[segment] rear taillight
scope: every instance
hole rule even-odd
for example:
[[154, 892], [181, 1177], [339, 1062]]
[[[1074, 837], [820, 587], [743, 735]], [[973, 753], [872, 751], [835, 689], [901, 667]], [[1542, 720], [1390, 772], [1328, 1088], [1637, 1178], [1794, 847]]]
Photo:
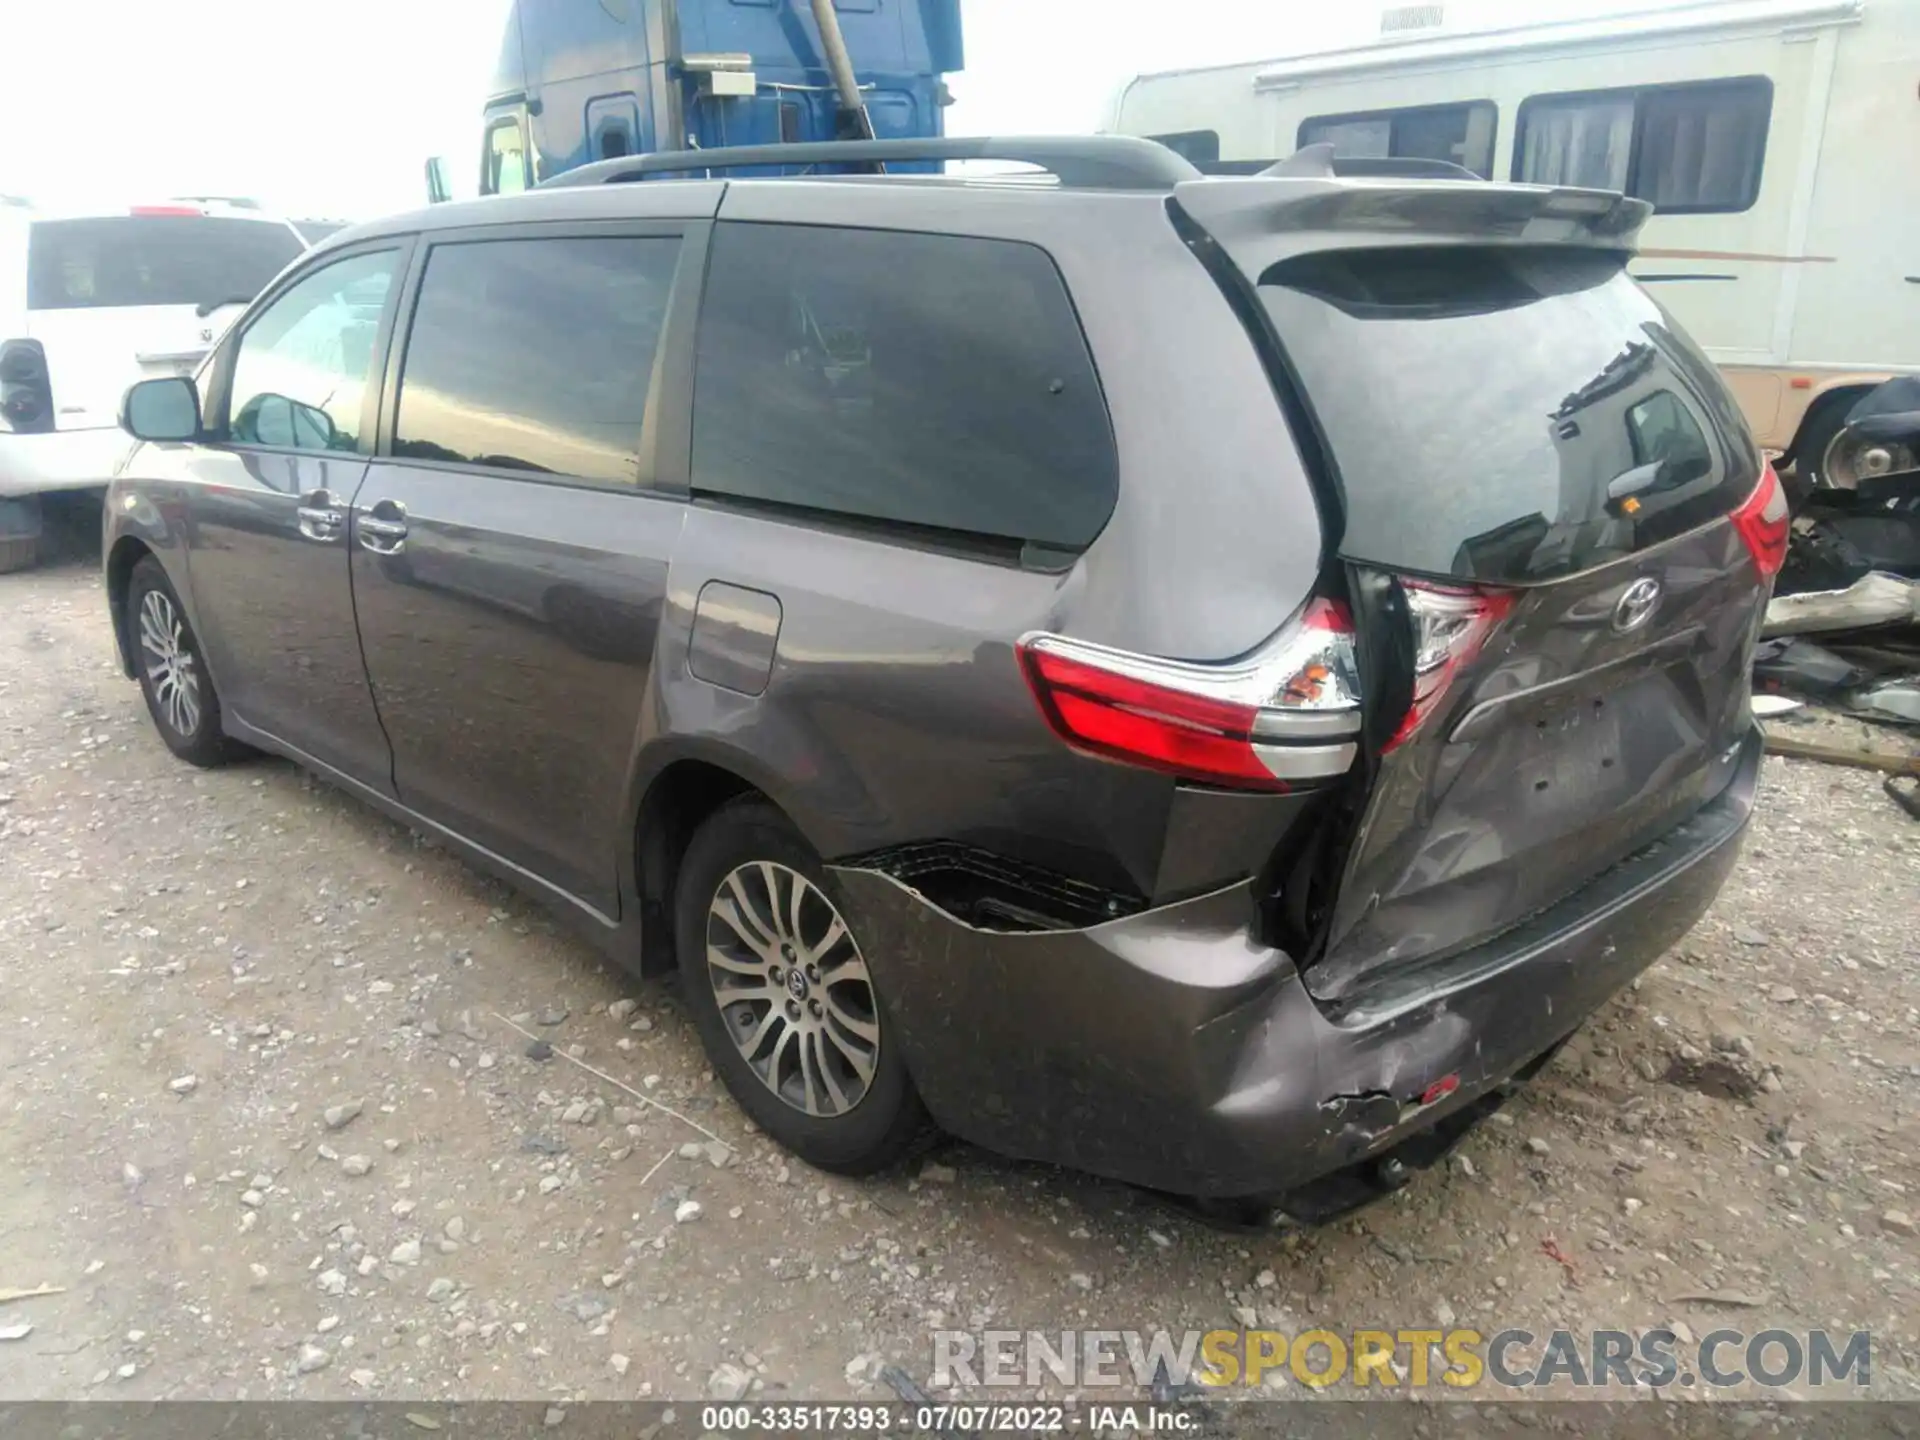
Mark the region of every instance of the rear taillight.
[[1059, 736], [1077, 749], [1210, 784], [1243, 789], [1285, 790], [1294, 782], [1336, 777], [1351, 768], [1361, 722], [1353, 623], [1343, 604], [1314, 599], [1248, 660], [1224, 665], [1199, 665], [1143, 656], [1050, 634], [1028, 634], [1015, 647], [1024, 673], [1044, 717]]
[[53, 406], [45, 354], [40, 342], [30, 339], [10, 339], [0, 343], [0, 424], [13, 433], [36, 433], [53, 429]]
[[1390, 751], [1414, 737], [1435, 711], [1462, 669], [1478, 655], [1491, 635], [1513, 607], [1514, 596], [1509, 592], [1480, 587], [1452, 587], [1404, 579], [1400, 581], [1414, 630], [1414, 669], [1412, 701], [1406, 714], [1383, 750]]
[[1787, 498], [1771, 463], [1765, 463], [1759, 483], [1751, 496], [1729, 516], [1749, 550], [1762, 577], [1769, 579], [1778, 574], [1785, 561], [1790, 531], [1791, 517]]

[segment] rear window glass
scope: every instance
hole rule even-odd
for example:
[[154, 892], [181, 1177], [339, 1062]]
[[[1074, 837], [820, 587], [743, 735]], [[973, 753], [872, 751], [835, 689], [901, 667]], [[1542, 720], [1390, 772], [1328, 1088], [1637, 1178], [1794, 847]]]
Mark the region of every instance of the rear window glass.
[[212, 304], [251, 299], [305, 249], [299, 237], [285, 225], [250, 219], [188, 215], [158, 215], [39, 221], [32, 226], [28, 248], [28, 309], [37, 310]]
[[1060, 276], [1046, 253], [1025, 243], [924, 234], [723, 222], [716, 228], [700, 332], [695, 398], [693, 484], [696, 490], [813, 512], [1071, 551], [1083, 549], [1104, 527], [1117, 497], [1117, 459], [1105, 405], [1086, 344]]
[[1509, 583], [1548, 579], [1609, 562], [1705, 523], [1737, 506], [1756, 482], [1760, 460], [1742, 420], [1710, 363], [1625, 274], [1621, 256], [1579, 250], [1438, 248], [1329, 253], [1281, 263], [1263, 274], [1260, 289], [1332, 452], [1347, 507], [1342, 551], [1351, 558], [1431, 575]]

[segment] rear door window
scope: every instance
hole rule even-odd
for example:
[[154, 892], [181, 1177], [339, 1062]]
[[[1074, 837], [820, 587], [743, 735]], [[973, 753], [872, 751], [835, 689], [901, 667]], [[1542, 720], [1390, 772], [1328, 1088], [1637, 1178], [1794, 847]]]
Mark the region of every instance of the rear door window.
[[1539, 582], [1608, 562], [1722, 516], [1749, 494], [1759, 474], [1760, 457], [1712, 365], [1625, 274], [1622, 255], [1579, 250], [1440, 247], [1324, 253], [1281, 262], [1261, 276], [1260, 291], [1331, 449], [1346, 508], [1343, 554], [1398, 570], [1499, 583]]
[[424, 271], [403, 361], [393, 447], [394, 457], [564, 476], [622, 485], [636, 484], [648, 393], [680, 251], [679, 238], [660, 236], [595, 236], [442, 243], [432, 249]]
[[1076, 553], [1103, 529], [1117, 497], [1117, 458], [1103, 395], [1064, 283], [1049, 256], [1027, 243], [940, 235], [723, 222], [715, 230], [698, 344], [693, 446], [694, 490], [804, 512]]
[[130, 215], [103, 218], [38, 220], [32, 225], [28, 245], [28, 309], [37, 311], [118, 307], [212, 305], [256, 296], [285, 267], [305, 251], [300, 237], [286, 225], [259, 220], [199, 215]]

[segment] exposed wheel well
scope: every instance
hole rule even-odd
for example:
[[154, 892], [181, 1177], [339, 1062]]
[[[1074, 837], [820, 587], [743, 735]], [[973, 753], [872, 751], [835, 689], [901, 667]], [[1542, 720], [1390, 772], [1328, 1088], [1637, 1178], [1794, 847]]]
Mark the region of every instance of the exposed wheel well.
[[122, 536], [115, 544], [106, 564], [106, 580], [109, 598], [110, 615], [118, 643], [123, 668], [130, 675], [133, 649], [126, 627], [125, 609], [132, 569], [141, 561], [152, 553], [149, 547], [136, 538]]
[[642, 908], [642, 972], [656, 974], [671, 970], [675, 963], [672, 924], [674, 892], [686, 847], [701, 824], [721, 806], [742, 795], [761, 795], [757, 788], [725, 768], [704, 761], [684, 760], [671, 764], [653, 779], [642, 801], [636, 822], [635, 845], [636, 880]]

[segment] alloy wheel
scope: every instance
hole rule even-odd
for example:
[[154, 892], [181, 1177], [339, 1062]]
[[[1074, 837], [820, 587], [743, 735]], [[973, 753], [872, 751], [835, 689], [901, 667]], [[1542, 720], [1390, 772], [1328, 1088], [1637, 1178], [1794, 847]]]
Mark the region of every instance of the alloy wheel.
[[804, 875], [774, 862], [756, 861], [734, 868], [718, 884], [707, 913], [706, 962], [715, 1000], [729, 1036], [757, 1078], [784, 1103], [812, 1117], [830, 1118], [846, 1114], [864, 1099], [874, 1082], [881, 1041], [877, 1003], [866, 963], [848, 927], [831, 900]]
[[156, 703], [170, 728], [183, 738], [192, 737], [199, 728], [202, 711], [200, 681], [195, 655], [187, 640], [185, 627], [171, 598], [160, 590], [148, 590], [142, 598], [139, 615], [139, 639], [144, 668]]

